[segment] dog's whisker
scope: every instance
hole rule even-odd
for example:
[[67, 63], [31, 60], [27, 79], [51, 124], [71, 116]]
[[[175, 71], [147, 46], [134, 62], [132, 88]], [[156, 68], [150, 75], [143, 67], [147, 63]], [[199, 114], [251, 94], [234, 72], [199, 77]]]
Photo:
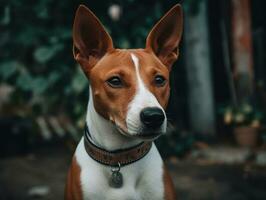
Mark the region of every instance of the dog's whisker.
[[133, 121], [128, 121], [128, 125], [129, 124], [133, 125], [138, 126], [138, 123]]
[[128, 123], [128, 125], [138, 127], [138, 124], [132, 123]]

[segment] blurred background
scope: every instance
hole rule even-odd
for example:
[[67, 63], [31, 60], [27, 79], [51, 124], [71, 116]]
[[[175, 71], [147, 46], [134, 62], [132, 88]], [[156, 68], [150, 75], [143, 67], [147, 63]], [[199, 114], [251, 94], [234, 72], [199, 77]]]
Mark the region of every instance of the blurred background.
[[169, 133], [156, 141], [157, 146], [167, 164], [174, 179], [176, 189], [180, 199], [229, 199], [235, 200], [266, 199], [266, 66], [266, 40], [265, 36], [266, 26], [266, 1], [260, 0], [139, 0], [71, 1], [35, 0], [11, 0], [0, 3], [0, 176], [0, 200], [27, 199], [63, 199], [63, 192], [67, 170], [76, 146], [83, 133], [88, 95], [88, 81], [72, 57], [72, 26], [75, 12], [79, 4], [85, 4], [97, 15], [112, 37], [116, 48], [144, 48], [146, 36], [158, 19], [176, 3], [181, 3], [184, 11], [184, 33], [180, 48], [180, 55], [171, 74], [171, 96], [167, 112], [169, 120]]

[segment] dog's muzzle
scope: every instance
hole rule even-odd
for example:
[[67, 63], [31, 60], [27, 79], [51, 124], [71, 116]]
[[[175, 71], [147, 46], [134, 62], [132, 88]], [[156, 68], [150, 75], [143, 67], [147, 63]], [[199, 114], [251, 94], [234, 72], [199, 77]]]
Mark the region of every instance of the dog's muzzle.
[[141, 132], [141, 136], [155, 136], [160, 134], [158, 131], [161, 127], [164, 122], [165, 118], [164, 112], [160, 108], [156, 107], [146, 107], [148, 108], [144, 108], [140, 113], [140, 119], [143, 125], [144, 125], [144, 129], [142, 133]]

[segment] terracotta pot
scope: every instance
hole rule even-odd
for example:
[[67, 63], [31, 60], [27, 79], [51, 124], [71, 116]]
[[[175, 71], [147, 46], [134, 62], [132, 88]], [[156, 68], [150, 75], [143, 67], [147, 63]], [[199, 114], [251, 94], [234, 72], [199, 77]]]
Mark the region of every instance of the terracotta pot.
[[258, 139], [258, 132], [256, 128], [248, 126], [242, 126], [238, 127], [235, 127], [234, 129], [234, 133], [235, 139], [238, 145], [242, 146], [243, 147], [255, 147], [257, 145]]

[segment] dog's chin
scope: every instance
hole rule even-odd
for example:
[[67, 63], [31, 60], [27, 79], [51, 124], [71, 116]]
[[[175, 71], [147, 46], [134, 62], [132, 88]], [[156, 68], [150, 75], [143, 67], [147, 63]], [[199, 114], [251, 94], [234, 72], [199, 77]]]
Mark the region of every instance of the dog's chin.
[[128, 133], [129, 132], [120, 126], [116, 124], [116, 127], [119, 132], [123, 135], [127, 137], [131, 137], [132, 136]]
[[159, 132], [155, 133], [141, 133], [135, 136], [145, 141], [151, 141], [155, 140], [163, 134], [163, 132]]
[[116, 127], [119, 132], [123, 135], [130, 138], [139, 139], [145, 141], [153, 141], [155, 140], [159, 137], [165, 133], [166, 132], [160, 131], [156, 131], [152, 132], [142, 131], [138, 133], [134, 134], [130, 134], [125, 128], [123, 128], [120, 126], [116, 124]]

